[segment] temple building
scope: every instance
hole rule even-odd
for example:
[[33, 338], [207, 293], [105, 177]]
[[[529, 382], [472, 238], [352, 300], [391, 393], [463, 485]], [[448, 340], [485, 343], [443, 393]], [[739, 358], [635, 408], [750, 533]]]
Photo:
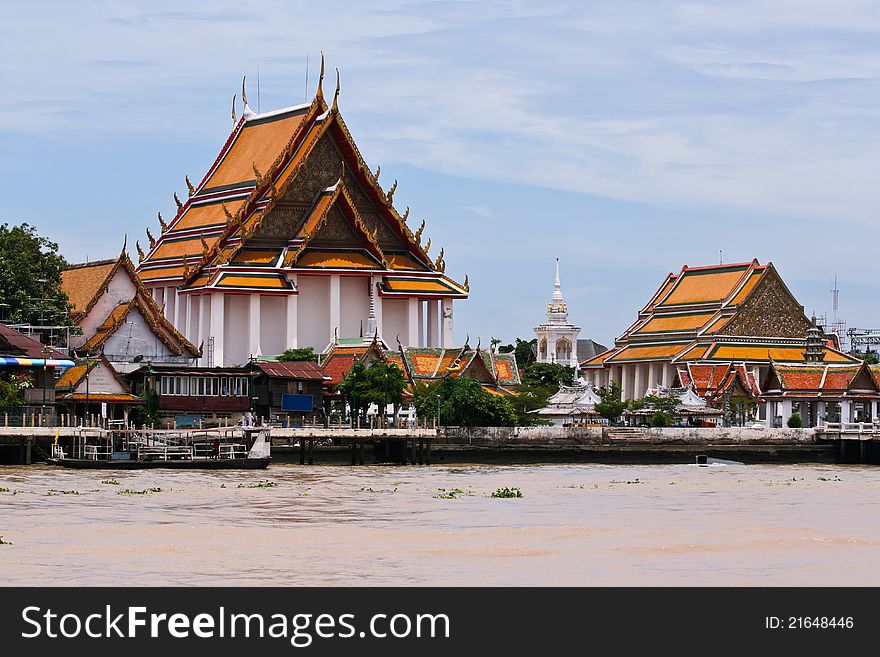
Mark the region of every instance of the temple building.
[[392, 204], [397, 181], [385, 190], [379, 183], [379, 172], [368, 169], [338, 109], [339, 82], [329, 107], [322, 94], [323, 63], [317, 94], [311, 103], [260, 114], [253, 113], [244, 97], [243, 115], [235, 124], [219, 154], [197, 186], [187, 182], [190, 197], [177, 203], [177, 213], [167, 222], [159, 216], [161, 233], [155, 238], [148, 229], [148, 249], [139, 248], [138, 275], [175, 327], [196, 344], [205, 344], [200, 366], [227, 366], [246, 363], [251, 356], [279, 354], [288, 348], [312, 347], [319, 353], [334, 337], [347, 338], [374, 333], [368, 326], [371, 305], [378, 336], [414, 347], [450, 348], [454, 345], [453, 300], [468, 298], [468, 276], [461, 285], [447, 275], [444, 248], [431, 255], [431, 239], [423, 240], [424, 220], [415, 231], [408, 225], [409, 209], [400, 214]]
[[201, 355], [200, 349], [193, 344], [168, 321], [150, 293], [139, 280], [124, 247], [117, 258], [73, 265], [61, 273], [61, 284], [71, 303], [71, 317], [81, 331], [81, 335], [71, 337], [69, 345], [74, 352], [83, 356], [100, 356], [120, 370], [126, 370], [123, 364], [149, 360], [155, 362], [191, 363]]
[[[640, 399], [649, 389], [693, 386], [700, 395], [718, 400], [733, 390], [757, 398], [774, 367], [803, 363], [810, 354], [827, 365], [857, 365], [860, 361], [834, 348], [822, 333], [816, 329], [771, 263], [753, 262], [699, 267], [684, 266], [678, 273], [670, 273], [638, 314], [636, 321], [617, 338], [613, 348], [581, 364], [585, 377], [599, 387], [613, 380], [622, 388], [622, 399]], [[776, 408], [762, 405], [761, 417], [770, 421], [777, 415]]]
[[328, 378], [328, 387], [339, 384], [355, 363], [385, 362], [396, 365], [403, 371], [410, 387], [420, 382], [433, 382], [445, 377], [468, 377], [476, 380], [490, 393], [505, 396], [511, 396], [517, 394], [510, 388], [521, 383], [514, 353], [497, 354], [488, 349], [481, 348], [479, 344], [474, 349], [466, 342], [465, 346], [450, 349], [422, 347], [407, 347], [399, 344], [397, 350], [388, 350], [376, 339], [368, 343], [362, 340], [350, 339], [335, 341], [321, 357], [321, 367]]
[[535, 349], [535, 361], [542, 363], [555, 363], [577, 369], [580, 363], [591, 358], [607, 349], [590, 339], [582, 340], [577, 339], [582, 328], [568, 321], [568, 308], [562, 293], [558, 258], [557, 257], [554, 287], [550, 302], [547, 307], [547, 321], [533, 328], [537, 341]]

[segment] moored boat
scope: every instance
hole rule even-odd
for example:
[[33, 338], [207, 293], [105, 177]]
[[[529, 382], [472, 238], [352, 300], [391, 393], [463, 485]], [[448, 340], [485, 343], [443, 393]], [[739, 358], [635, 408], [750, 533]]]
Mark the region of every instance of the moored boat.
[[178, 469], [264, 469], [271, 462], [271, 444], [268, 427], [233, 427], [206, 430], [177, 431], [81, 429], [67, 450], [57, 443], [52, 446], [52, 453], [47, 462], [61, 467], [83, 469], [140, 469], [155, 468]]

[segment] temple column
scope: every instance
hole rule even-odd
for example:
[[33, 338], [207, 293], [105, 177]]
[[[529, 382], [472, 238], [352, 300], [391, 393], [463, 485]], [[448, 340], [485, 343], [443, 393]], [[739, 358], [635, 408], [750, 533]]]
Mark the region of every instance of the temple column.
[[261, 304], [261, 296], [257, 293], [251, 293], [249, 299], [249, 326], [248, 333], [249, 343], [248, 347], [250, 356], [257, 356], [261, 354], [260, 342]]
[[765, 426], [768, 428], [773, 428], [775, 418], [776, 408], [776, 401], [767, 401], [765, 404]]
[[645, 386], [645, 364], [641, 363], [636, 363], [635, 366], [634, 378], [633, 399], [639, 399], [644, 396]]
[[621, 381], [621, 400], [625, 401], [631, 398], [631, 389], [629, 367], [628, 365], [620, 365]]
[[407, 342], [405, 346], [419, 347], [418, 328], [419, 330], [419, 302], [417, 298], [411, 297], [407, 299], [407, 314], [408, 318], [407, 325]]
[[170, 286], [165, 288], [164, 296], [165, 306], [165, 317], [170, 322], [176, 326], [175, 318], [176, 298], [176, 293], [175, 288]]
[[182, 331], [188, 340], [195, 343], [198, 347], [197, 339], [193, 335], [193, 313], [198, 311], [194, 307], [194, 296], [191, 294], [186, 294], [186, 310], [185, 323]]
[[176, 320], [174, 324], [179, 331], [184, 332], [186, 325], [186, 318], [188, 310], [188, 303], [189, 295], [178, 295], [175, 289]]
[[329, 304], [331, 341], [336, 334], [339, 338], [346, 337], [338, 334], [338, 330], [340, 326], [341, 290], [341, 279], [340, 275], [330, 275]]
[[212, 295], [211, 304], [210, 335], [213, 339], [213, 362], [210, 364], [216, 367], [222, 367], [224, 364], [224, 325], [225, 320], [224, 305], [224, 293], [215, 291]]
[[208, 342], [211, 334], [210, 329], [210, 311], [211, 301], [210, 295], [203, 293], [200, 297], [200, 308], [201, 316], [199, 324], [199, 345], [201, 345], [203, 350], [203, 354], [199, 364], [206, 367], [208, 363]]
[[442, 348], [454, 348], [453, 299], [442, 299], [441, 306], [442, 311], [441, 315], [442, 319], [441, 344]]
[[791, 399], [783, 399], [782, 404], [782, 428], [789, 426], [786, 424], [792, 415], [792, 403]]
[[382, 298], [380, 295], [378, 286], [383, 277], [379, 275], [375, 275], [371, 277], [371, 289], [374, 299], [376, 319], [377, 328], [380, 338], [383, 334], [382, 323]]
[[285, 328], [286, 332], [285, 349], [293, 349], [297, 348], [297, 324], [298, 302], [298, 295], [290, 294], [286, 298], [286, 324]]
[[425, 340], [425, 310], [424, 303], [419, 299], [418, 306], [418, 346], [423, 347], [428, 346]]
[[430, 300], [426, 302], [427, 306], [427, 347], [439, 347], [438, 331], [439, 325], [438, 319], [439, 301], [435, 300]]
[[672, 383], [671, 371], [672, 369], [671, 365], [662, 362], [661, 367], [661, 385], [665, 387], [671, 387]]
[[852, 422], [852, 402], [849, 400], [842, 400], [840, 403], [840, 421], [846, 423]]
[[[657, 364], [653, 361], [648, 364], [647, 385], [648, 388], [655, 388], [658, 382], [657, 377], [656, 368]], [[662, 367], [662, 364], [659, 366]]]
[[822, 401], [817, 402], [816, 421], [816, 425], [824, 425], [827, 412], [826, 409], [826, 402]]

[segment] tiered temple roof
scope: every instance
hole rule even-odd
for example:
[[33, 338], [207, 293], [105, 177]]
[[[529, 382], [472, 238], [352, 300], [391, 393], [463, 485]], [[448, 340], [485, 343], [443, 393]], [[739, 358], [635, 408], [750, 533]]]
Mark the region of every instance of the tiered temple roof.
[[853, 363], [814, 363], [784, 364], [774, 363], [763, 385], [766, 395], [776, 397], [792, 397], [831, 398], [837, 399], [846, 398], [865, 398], [876, 399], [880, 391], [880, 370], [876, 367], [871, 367], [860, 360]]
[[382, 273], [379, 295], [430, 298], [467, 298], [468, 288], [446, 276], [443, 249], [435, 259], [429, 255], [430, 240], [422, 244], [424, 221], [415, 233], [407, 223], [409, 209], [401, 215], [392, 204], [397, 182], [384, 191], [376, 174], [367, 167], [338, 110], [339, 82], [329, 108], [320, 87], [311, 103], [256, 115], [247, 105], [212, 166], [197, 186], [189, 185], [190, 195], [167, 224], [160, 216], [161, 234], [150, 238], [150, 246], [141, 256], [138, 273], [147, 285], [181, 286], [184, 293], [195, 290], [256, 291], [266, 294], [296, 294], [285, 273], [339, 273], [365, 271]]
[[130, 279], [134, 292], [130, 297], [115, 303], [106, 315], [99, 317], [95, 323], [97, 328], [85, 336], [85, 342], [76, 351], [92, 354], [101, 353], [107, 340], [125, 324], [130, 313], [137, 309], [155, 336], [175, 355], [196, 359], [201, 353], [201, 349], [195, 346], [166, 319], [162, 311], [138, 278], [134, 266], [124, 248], [116, 259], [73, 265], [62, 273], [62, 289], [67, 293], [72, 305], [71, 316], [81, 326], [90, 313], [97, 312], [96, 307], [103, 296], [108, 293], [111, 282], [118, 272]]
[[454, 349], [399, 347], [397, 351], [387, 350], [375, 339], [371, 344], [349, 344], [339, 341], [331, 345], [321, 361], [322, 370], [330, 377], [330, 384], [337, 385], [356, 363], [378, 360], [394, 364], [403, 370], [411, 386], [418, 382], [434, 381], [448, 376], [453, 377], [465, 376], [475, 379], [490, 392], [506, 396], [514, 394], [509, 388], [521, 383], [514, 354], [495, 354], [490, 350], [470, 347], [467, 343], [464, 347]]
[[[679, 273], [669, 274], [629, 328], [615, 340], [615, 347], [581, 364], [586, 369], [633, 362], [664, 361], [675, 364], [698, 363], [731, 363], [768, 364], [772, 362], [799, 362], [804, 360], [805, 334], [812, 324], [771, 263], [763, 265], [754, 260], [750, 262], [703, 267], [683, 267]], [[825, 363], [853, 363], [853, 358], [828, 345], [824, 349]]]

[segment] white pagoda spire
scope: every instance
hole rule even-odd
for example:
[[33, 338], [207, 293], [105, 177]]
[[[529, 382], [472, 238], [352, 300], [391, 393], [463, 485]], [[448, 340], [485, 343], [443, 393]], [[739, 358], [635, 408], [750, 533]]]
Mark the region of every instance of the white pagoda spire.
[[578, 367], [577, 344], [577, 338], [581, 328], [568, 322], [568, 311], [561, 288], [560, 266], [557, 258], [553, 293], [550, 302], [547, 306], [547, 321], [534, 329], [538, 341], [537, 350], [537, 362], [544, 362], [557, 363], [572, 367]]
[[552, 324], [563, 324], [567, 323], [567, 306], [564, 301], [561, 285], [559, 265], [559, 259], [556, 257], [556, 272], [553, 292], [551, 298], [551, 302], [548, 304], [547, 313], [548, 322]]

